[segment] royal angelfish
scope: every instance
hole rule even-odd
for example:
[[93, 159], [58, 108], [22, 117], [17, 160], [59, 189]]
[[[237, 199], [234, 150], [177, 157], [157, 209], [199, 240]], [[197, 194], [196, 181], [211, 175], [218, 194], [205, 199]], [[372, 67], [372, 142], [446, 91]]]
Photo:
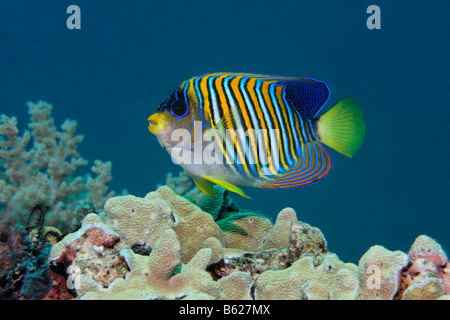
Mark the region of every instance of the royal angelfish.
[[332, 167], [332, 157], [322, 144], [326, 145], [351, 158], [361, 146], [365, 133], [365, 120], [360, 106], [350, 97], [344, 98], [325, 114], [318, 116], [319, 112], [329, 99], [329, 88], [324, 82], [309, 78], [285, 77], [254, 74], [226, 73], [213, 73], [194, 77], [185, 81], [158, 107], [157, 112], [148, 118], [150, 132], [156, 135], [160, 143], [194, 180], [199, 189], [207, 195], [214, 197], [213, 185], [216, 184], [243, 196], [248, 197], [238, 186], [250, 186], [262, 188], [293, 188], [311, 184], [327, 176]]

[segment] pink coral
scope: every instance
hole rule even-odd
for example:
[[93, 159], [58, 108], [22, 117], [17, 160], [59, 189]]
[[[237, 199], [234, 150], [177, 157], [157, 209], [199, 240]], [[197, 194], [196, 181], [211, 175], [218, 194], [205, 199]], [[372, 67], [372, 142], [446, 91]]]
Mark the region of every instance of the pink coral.
[[75, 233], [71, 234], [53, 246], [52, 256], [49, 258], [53, 265], [65, 265], [65, 271], [69, 276], [67, 280], [67, 284], [64, 284], [60, 278], [55, 275], [52, 275], [54, 285], [52, 290], [54, 299], [59, 299], [59, 293], [64, 291], [63, 285], [77, 289], [77, 282], [80, 275], [85, 275], [103, 287], [108, 287], [116, 278], [124, 278], [128, 270], [128, 266], [119, 253], [122, 248], [121, 239], [115, 232], [104, 226], [96, 214], [91, 214], [86, 216], [84, 225]]
[[23, 249], [23, 236], [15, 227], [8, 223], [0, 223], [0, 274], [11, 267], [13, 262], [11, 258], [11, 254], [21, 252]]
[[422, 236], [417, 237], [409, 251], [409, 256], [412, 262], [419, 258], [423, 258], [434, 263], [438, 267], [443, 267], [448, 263], [448, 259], [445, 253], [442, 248], [439, 244], [429, 237], [424, 235], [420, 235]]
[[56, 273], [55, 272], [51, 272], [51, 278], [53, 283], [53, 287], [44, 299], [45, 300], [70, 300], [74, 298], [75, 298], [70, 292], [67, 286], [67, 284], [66, 280], [64, 276]]
[[421, 236], [417, 237], [410, 249], [409, 254], [409, 259], [413, 264], [410, 269], [414, 269], [414, 274], [419, 274], [430, 270], [430, 264], [425, 263], [428, 261], [433, 264], [436, 270], [436, 272], [440, 278], [444, 287], [446, 294], [450, 294], [450, 263], [442, 247], [435, 241], [429, 237], [422, 234]]

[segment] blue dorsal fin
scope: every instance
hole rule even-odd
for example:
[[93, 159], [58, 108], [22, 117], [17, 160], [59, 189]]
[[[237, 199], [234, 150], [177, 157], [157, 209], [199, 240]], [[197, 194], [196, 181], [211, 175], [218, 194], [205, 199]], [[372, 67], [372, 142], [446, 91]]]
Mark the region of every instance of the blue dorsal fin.
[[310, 119], [315, 118], [321, 109], [326, 103], [329, 97], [329, 89], [327, 84], [321, 81], [308, 78], [299, 78], [295, 80], [285, 82], [284, 87], [286, 99], [289, 105], [293, 107], [302, 115]]

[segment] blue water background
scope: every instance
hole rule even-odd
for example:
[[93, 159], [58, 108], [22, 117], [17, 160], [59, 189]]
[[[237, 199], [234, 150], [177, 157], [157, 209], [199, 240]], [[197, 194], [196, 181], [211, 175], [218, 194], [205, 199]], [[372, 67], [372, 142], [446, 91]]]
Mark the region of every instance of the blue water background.
[[[333, 151], [334, 169], [327, 179], [308, 187], [288, 190], [265, 190], [245, 188], [253, 200], [237, 199], [242, 207], [257, 210], [273, 218], [283, 207], [295, 207], [299, 219], [320, 228], [327, 239], [329, 249], [345, 261], [354, 262], [373, 245], [378, 244], [393, 250], [407, 251], [417, 235], [427, 234], [450, 250], [449, 222], [449, 175], [450, 1], [364, 1], [264, 1], [260, 0], [196, 1], [113, 1], [98, 0], [45, 1], [2, 0], [0, 4], [0, 113], [17, 116], [22, 131], [28, 121], [26, 101], [46, 100], [54, 105], [53, 115], [58, 126], [67, 118], [78, 120], [78, 132], [86, 136], [78, 151], [92, 163], [96, 159], [113, 161], [113, 180], [110, 188], [120, 191], [125, 188], [134, 195], [143, 196], [165, 180], [167, 172], [180, 170], [147, 130], [147, 118], [180, 82], [194, 75], [217, 71], [230, 71], [313, 77], [327, 82], [331, 90], [331, 97], [325, 109], [332, 107], [340, 98], [351, 95], [360, 103], [366, 116], [367, 132], [363, 146], [352, 160]], [[366, 27], [367, 7], [376, 3], [381, 9], [381, 30], [370, 30]], [[68, 30], [66, 7], [76, 3], [81, 9], [81, 30]]]

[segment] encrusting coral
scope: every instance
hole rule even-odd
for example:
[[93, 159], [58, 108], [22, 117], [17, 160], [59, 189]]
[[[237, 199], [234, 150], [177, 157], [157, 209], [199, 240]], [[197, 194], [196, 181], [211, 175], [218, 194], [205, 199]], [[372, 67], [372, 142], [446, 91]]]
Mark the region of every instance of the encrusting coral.
[[[97, 215], [91, 214], [84, 219], [82, 228], [54, 246], [50, 259], [55, 263], [71, 263], [67, 269], [77, 293], [84, 299], [95, 299], [99, 298], [110, 299], [172, 299], [185, 297], [193, 293], [201, 292], [215, 298], [219, 298], [222, 294], [219, 286], [205, 270], [211, 259], [212, 251], [208, 248], [204, 248], [198, 251], [187, 264], [181, 264], [181, 248], [175, 231], [170, 228], [166, 229], [154, 245], [154, 248], [148, 256], [136, 254], [131, 250], [109, 226], [105, 225]], [[111, 270], [117, 270], [125, 271], [123, 276], [116, 273], [115, 279], [106, 283], [97, 278], [99, 274], [111, 274]], [[109, 253], [115, 253], [118, 258], [114, 262], [108, 258], [114, 255]], [[110, 264], [102, 263], [106, 256]], [[96, 237], [88, 236], [94, 232], [89, 230], [95, 230]], [[93, 265], [96, 272], [92, 273]], [[176, 272], [181, 266], [181, 271]], [[98, 239], [103, 239], [99, 243]]]
[[259, 300], [271, 300], [275, 299], [290, 300], [314, 300], [337, 299], [356, 299], [359, 287], [358, 268], [353, 264], [349, 263], [345, 264], [334, 254], [326, 254], [321, 264], [315, 267], [313, 257], [304, 257], [296, 261], [288, 269], [275, 271], [269, 270], [261, 274], [256, 281], [255, 290], [255, 298]]
[[360, 277], [361, 283], [366, 284], [361, 287], [360, 294], [361, 299], [368, 300], [392, 300], [398, 291], [398, 286], [400, 282], [400, 277], [402, 270], [408, 265], [408, 258], [406, 254], [400, 251], [395, 251], [393, 252], [381, 246], [377, 245], [371, 247], [362, 257], [359, 262]]
[[225, 242], [225, 237], [223, 232], [220, 228], [214, 221], [211, 215], [203, 211], [197, 206], [186, 199], [175, 194], [170, 188], [164, 186], [159, 188], [155, 193], [149, 193], [146, 197], [152, 198], [155, 197], [160, 197], [166, 201], [172, 208], [175, 219], [174, 229], [176, 233], [181, 246], [181, 259], [184, 264], [191, 259], [196, 253], [204, 241], [211, 237], [217, 238], [224, 246]]
[[[237, 233], [241, 239], [232, 241], [212, 216], [187, 199], [174, 193], [170, 188], [163, 186], [143, 197], [123, 196], [110, 198], [105, 205], [105, 211], [98, 214], [91, 213], [84, 218], [81, 228], [54, 245], [50, 257], [53, 279], [59, 265], [59, 275], [66, 274], [66, 281], [78, 299], [421, 299], [447, 299], [448, 260], [439, 245], [428, 237], [420, 236], [412, 247], [409, 255], [398, 251], [390, 251], [380, 246], [371, 247], [357, 265], [340, 261], [336, 254], [327, 251], [325, 238], [319, 229], [297, 220], [296, 212], [290, 207], [280, 212], [274, 225], [267, 219], [249, 212], [239, 227], [246, 233]], [[254, 223], [259, 217], [263, 223], [256, 222], [258, 233], [244, 224]], [[63, 291], [64, 282], [57, 282], [53, 291]]]

